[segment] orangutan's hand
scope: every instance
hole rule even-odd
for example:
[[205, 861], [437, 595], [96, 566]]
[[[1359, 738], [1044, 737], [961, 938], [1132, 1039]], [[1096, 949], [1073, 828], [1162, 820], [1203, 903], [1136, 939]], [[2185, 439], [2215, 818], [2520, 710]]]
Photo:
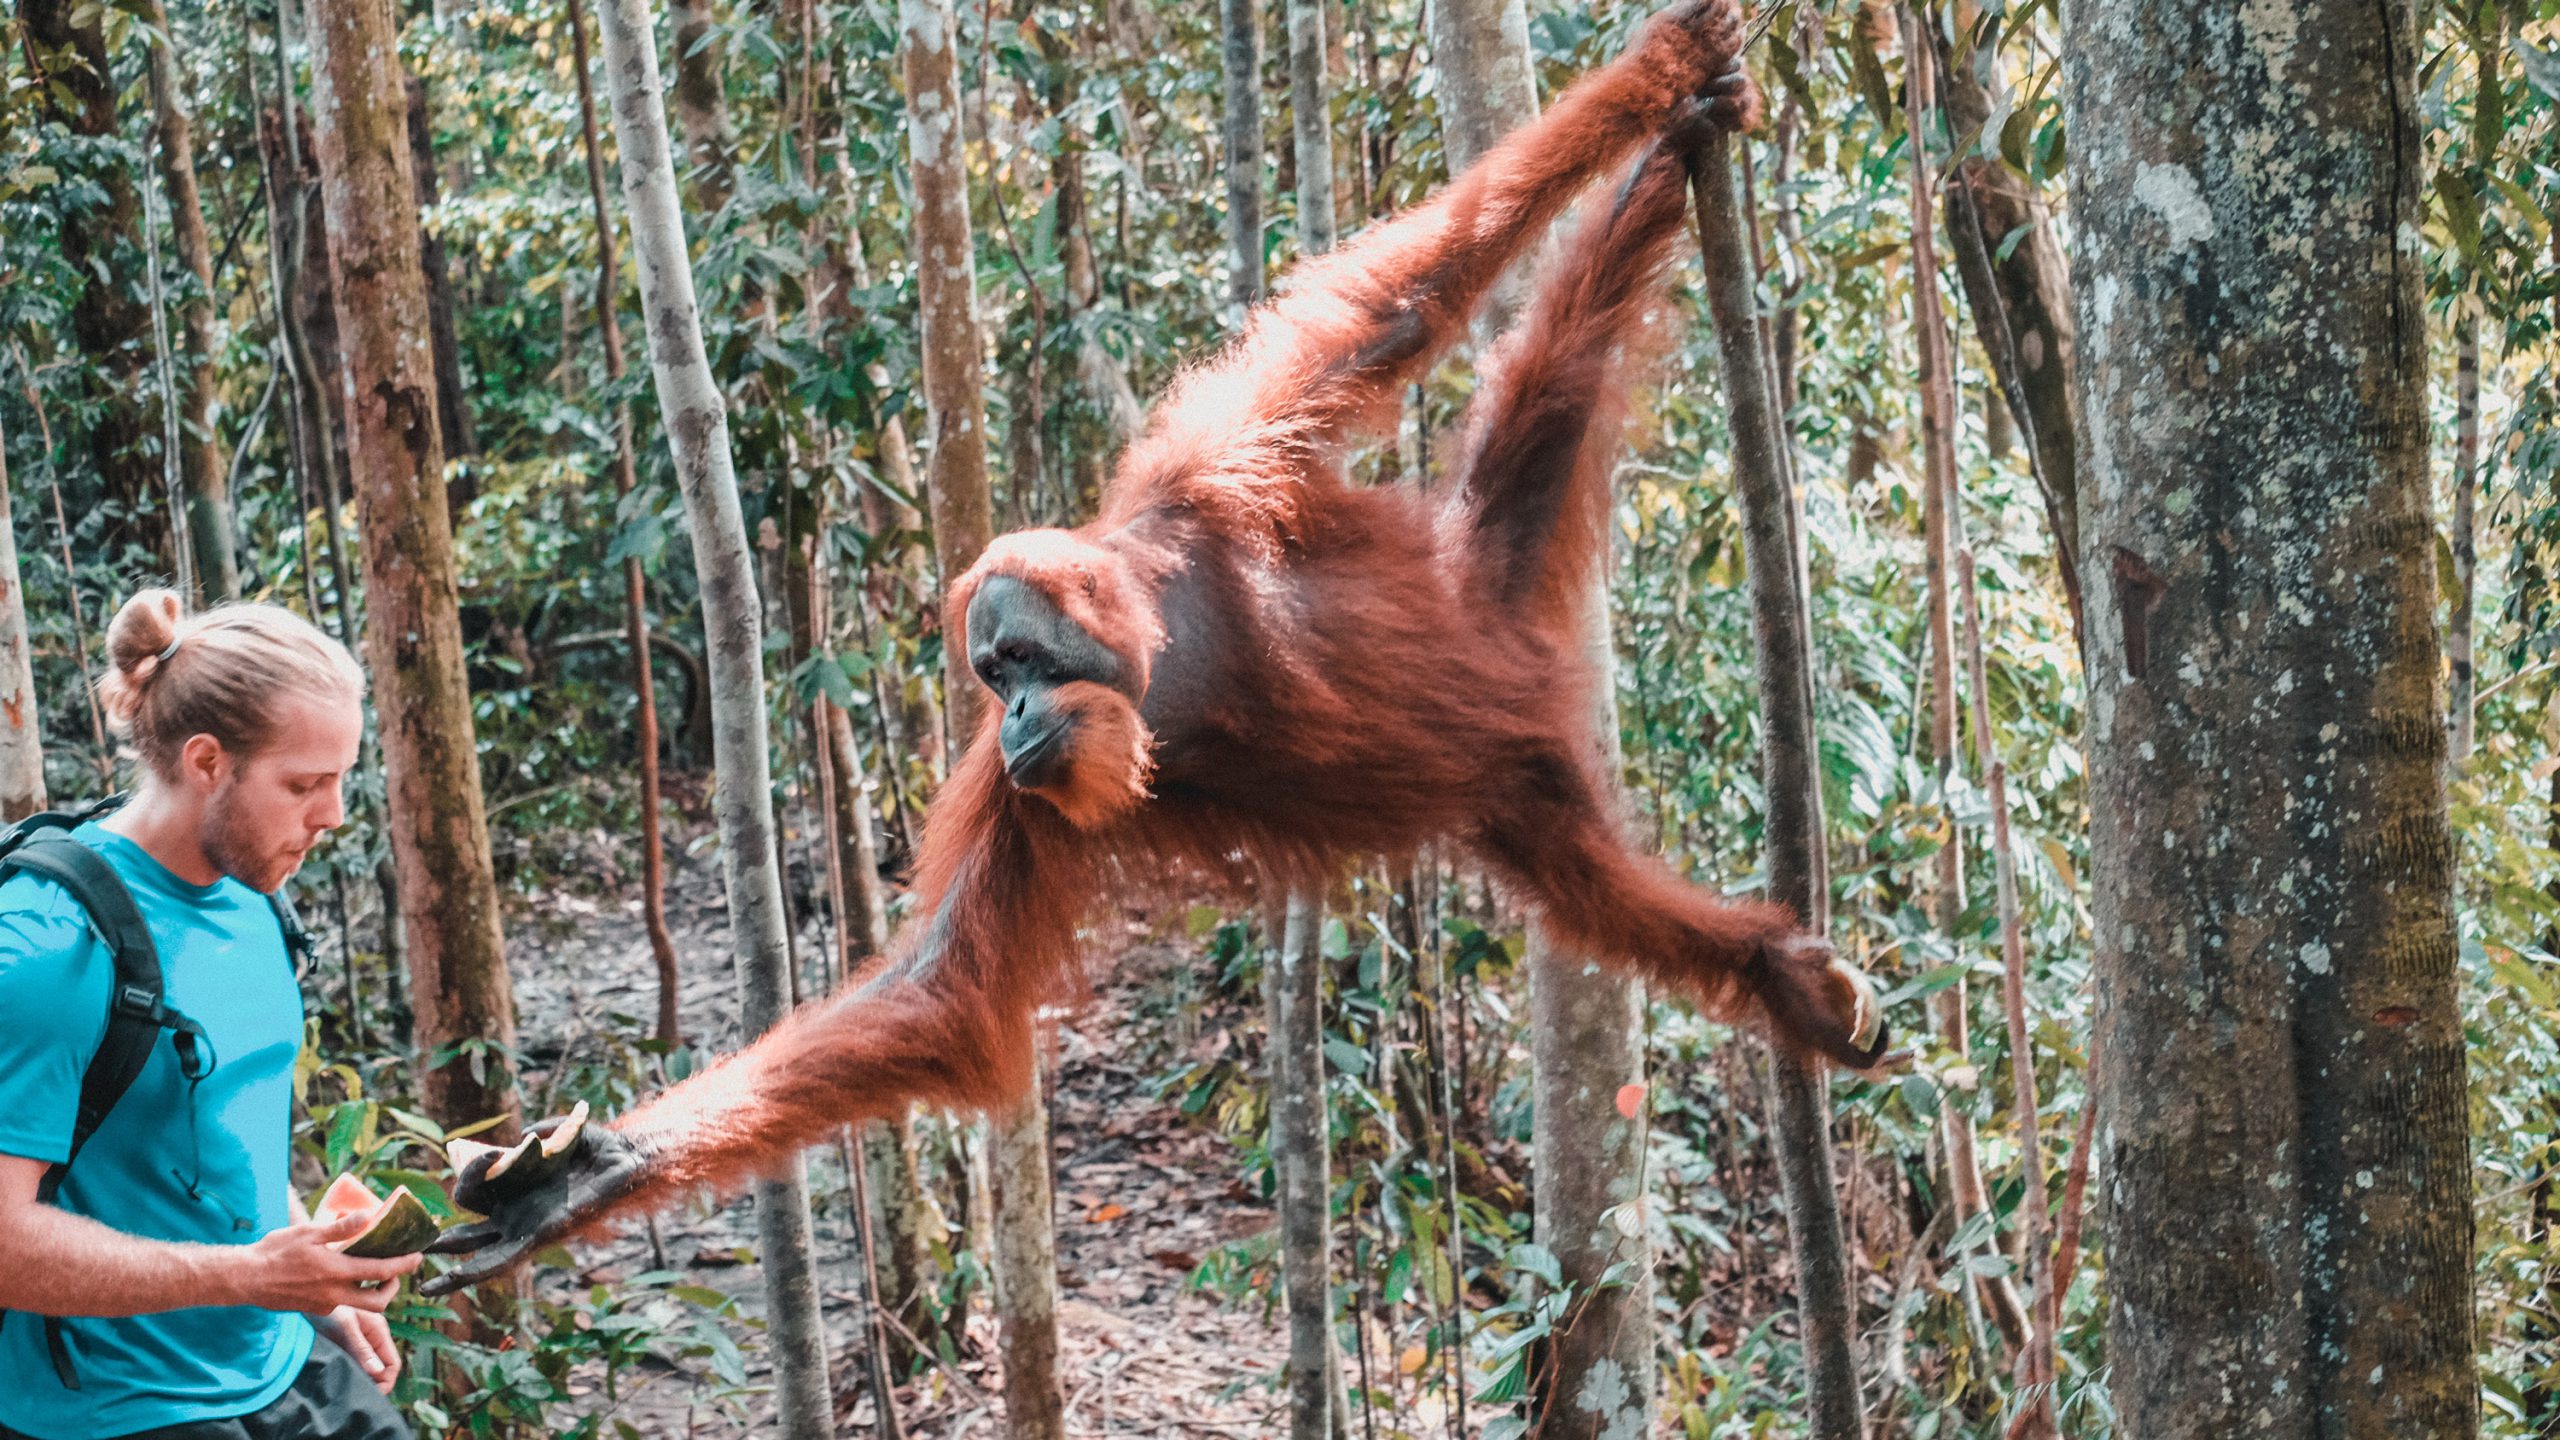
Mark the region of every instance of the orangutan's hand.
[[[524, 1143], [508, 1149], [475, 1149], [459, 1163], [454, 1198], [461, 1207], [488, 1216], [485, 1221], [448, 1230], [427, 1247], [431, 1254], [470, 1254], [472, 1258], [425, 1281], [418, 1290], [429, 1297], [451, 1293], [509, 1270], [536, 1251], [597, 1222], [648, 1177], [649, 1156], [628, 1138], [599, 1125], [583, 1125], [583, 1107], [572, 1116], [551, 1118], [535, 1125]], [[557, 1137], [574, 1125], [564, 1144]]]

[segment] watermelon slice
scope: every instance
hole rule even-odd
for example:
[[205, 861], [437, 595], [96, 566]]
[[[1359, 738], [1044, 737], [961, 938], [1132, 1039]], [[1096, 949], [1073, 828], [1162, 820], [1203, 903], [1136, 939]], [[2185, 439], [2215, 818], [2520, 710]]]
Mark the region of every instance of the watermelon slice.
[[354, 1258], [387, 1259], [419, 1253], [435, 1238], [440, 1228], [416, 1196], [403, 1186], [386, 1199], [378, 1197], [367, 1183], [351, 1174], [342, 1174], [327, 1188], [313, 1217], [317, 1220], [333, 1220], [359, 1214], [371, 1217], [368, 1226], [354, 1238], [333, 1242], [333, 1247]]

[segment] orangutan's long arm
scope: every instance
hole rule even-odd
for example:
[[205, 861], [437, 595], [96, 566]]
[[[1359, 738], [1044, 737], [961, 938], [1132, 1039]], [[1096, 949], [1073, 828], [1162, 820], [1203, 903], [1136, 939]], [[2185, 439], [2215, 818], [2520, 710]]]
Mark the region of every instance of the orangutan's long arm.
[[1361, 233], [1338, 251], [1302, 263], [1288, 276], [1283, 295], [1256, 313], [1236, 345], [1180, 382], [1156, 407], [1157, 423], [1121, 468], [1139, 493], [1114, 495], [1115, 509], [1171, 499], [1246, 511], [1285, 531], [1290, 522], [1288, 490], [1348, 440], [1391, 423], [1401, 388], [1458, 339], [1504, 267], [1534, 243], [1580, 191], [1700, 97], [1722, 98], [1729, 122], [1745, 126], [1756, 116], [1757, 97], [1736, 66], [1743, 33], [1734, 0], [1682, 0], [1650, 21], [1625, 55], [1572, 86], [1537, 120], [1517, 130], [1426, 203]]
[[1094, 890], [1094, 875], [1051, 806], [1018, 794], [1005, 782], [991, 727], [970, 749], [933, 808], [919, 857], [919, 913], [898, 938], [891, 965], [874, 978], [798, 1008], [748, 1047], [652, 1098], [611, 1126], [583, 1137], [569, 1167], [530, 1190], [462, 1175], [455, 1198], [491, 1221], [447, 1236], [439, 1251], [478, 1250], [470, 1261], [427, 1282], [428, 1293], [445, 1293], [499, 1273], [546, 1245], [665, 1207], [689, 1191], [732, 1191], [849, 1124], [896, 1114], [911, 1102], [970, 1108], [989, 1106], [1019, 1093], [1031, 1078], [1033, 1014], [1073, 963], [1076, 920]]
[[1594, 201], [1572, 237], [1545, 265], [1525, 315], [1488, 356], [1452, 465], [1452, 547], [1472, 557], [1467, 578], [1484, 604], [1499, 612], [1528, 612], [1553, 624], [1566, 620], [1605, 548], [1613, 472], [1630, 374], [1652, 358], [1668, 326], [1649, 322], [1648, 309], [1666, 304], [1665, 279], [1688, 205], [1688, 153], [1698, 134], [1724, 117], [1702, 105], [1651, 145], [1605, 206]]

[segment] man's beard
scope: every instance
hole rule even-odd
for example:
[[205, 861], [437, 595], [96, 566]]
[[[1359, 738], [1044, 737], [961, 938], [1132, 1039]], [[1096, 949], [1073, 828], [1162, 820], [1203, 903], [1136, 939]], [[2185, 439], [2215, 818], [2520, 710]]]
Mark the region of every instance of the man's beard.
[[227, 780], [208, 803], [200, 834], [201, 848], [217, 870], [264, 894], [276, 891], [298, 866], [299, 858], [261, 844], [242, 821], [239, 806], [229, 803], [233, 786]]

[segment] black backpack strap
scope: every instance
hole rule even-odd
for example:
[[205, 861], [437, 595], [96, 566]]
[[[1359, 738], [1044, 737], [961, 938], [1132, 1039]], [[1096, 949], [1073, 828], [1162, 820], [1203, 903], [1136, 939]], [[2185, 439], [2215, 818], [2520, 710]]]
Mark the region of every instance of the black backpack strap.
[[43, 836], [26, 842], [0, 860], [0, 870], [25, 870], [57, 881], [80, 902], [109, 949], [115, 968], [107, 1028], [83, 1078], [69, 1155], [47, 1171], [38, 1199], [50, 1202], [68, 1167], [109, 1112], [140, 1074], [163, 1028], [175, 1031], [187, 1042], [204, 1043], [201, 1026], [165, 1007], [161, 966], [149, 930], [124, 883], [95, 849], [66, 837]]
[[[101, 1042], [84, 1073], [70, 1146], [64, 1159], [48, 1167], [38, 1184], [39, 1203], [53, 1201], [73, 1160], [143, 1070], [163, 1028], [173, 1031], [186, 1067], [196, 1071], [208, 1042], [199, 1024], [164, 1005], [163, 972], [150, 933], [122, 880], [96, 851], [66, 835], [33, 832], [79, 821], [114, 807], [106, 803], [67, 817], [47, 814], [48, 826], [12, 831], [0, 860], [0, 874], [14, 870], [42, 875], [62, 885], [80, 903], [110, 950], [114, 969], [108, 1020]], [[52, 1364], [66, 1389], [80, 1390], [61, 1317], [46, 1316], [42, 1324]]]
[[305, 972], [313, 950], [312, 942], [293, 903], [281, 887], [266, 897], [279, 925], [289, 965], [298, 977]]

